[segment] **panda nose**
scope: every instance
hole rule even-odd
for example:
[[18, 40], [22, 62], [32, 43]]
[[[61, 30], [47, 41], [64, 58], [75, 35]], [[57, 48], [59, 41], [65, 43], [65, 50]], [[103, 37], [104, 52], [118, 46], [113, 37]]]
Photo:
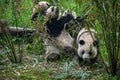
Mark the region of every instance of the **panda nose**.
[[89, 58], [87, 57], [85, 58], [83, 59], [85, 60], [89, 60]]
[[89, 55], [92, 55], [92, 52], [90, 50]]
[[89, 60], [89, 55], [85, 53], [83, 56], [84, 61], [85, 60]]

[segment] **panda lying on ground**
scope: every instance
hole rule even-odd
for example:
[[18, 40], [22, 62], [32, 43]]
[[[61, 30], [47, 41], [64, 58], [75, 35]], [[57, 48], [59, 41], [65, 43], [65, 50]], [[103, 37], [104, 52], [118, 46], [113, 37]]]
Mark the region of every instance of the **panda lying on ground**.
[[64, 28], [65, 24], [74, 19], [75, 19], [75, 17], [71, 12], [67, 11], [65, 11], [66, 13], [62, 16], [60, 15], [60, 11], [59, 7], [55, 6], [52, 6], [48, 8], [46, 12], [46, 17], [48, 17], [48, 19], [45, 24], [45, 25], [47, 28], [47, 32], [49, 36], [49, 41], [48, 38], [46, 42], [50, 45], [45, 46], [47, 47], [46, 48], [47, 53], [49, 53], [47, 57], [48, 61], [50, 59], [48, 58], [52, 58], [54, 57], [51, 55], [56, 54], [60, 55], [61, 52], [66, 53], [64, 54], [72, 55], [68, 53], [71, 52], [74, 48], [73, 46], [73, 42], [74, 40], [69, 33], [64, 30]]
[[[45, 24], [45, 25], [47, 29], [46, 31], [48, 35], [44, 40], [44, 44], [46, 53], [47, 55], [46, 57], [47, 61], [54, 59], [56, 59], [60, 58], [60, 53], [62, 52], [66, 53], [66, 51], [68, 52], [74, 49], [73, 44], [74, 39], [73, 38], [69, 33], [64, 30], [65, 23], [66, 24], [70, 22], [70, 21], [74, 21], [73, 22], [77, 20], [77, 21], [81, 22], [82, 19], [80, 19], [74, 14], [68, 10], [66, 10], [62, 16], [61, 16], [59, 7], [55, 6], [51, 6], [50, 8], [49, 3], [45, 2], [39, 2], [38, 4], [41, 4], [38, 8], [38, 5], [37, 6], [37, 8], [41, 9], [40, 12], [44, 16], [48, 19], [47, 20]], [[98, 43], [95, 37], [94, 36], [94, 30], [90, 29], [90, 32], [87, 30], [83, 28], [84, 29], [81, 29], [77, 37], [77, 50], [79, 62], [89, 62], [94, 63], [96, 61], [98, 54]], [[37, 17], [37, 13], [38, 13], [35, 8], [35, 11], [33, 8], [33, 13], [31, 19], [32, 20]], [[44, 7], [42, 10], [41, 7]], [[91, 35], [92, 33], [92, 37]], [[69, 53], [68, 55], [70, 55]]]
[[44, 44], [46, 53], [47, 54], [46, 58], [49, 62], [49, 59], [59, 58], [61, 54], [60, 54], [61, 52], [65, 53], [67, 53], [65, 52], [70, 53], [68, 52], [73, 50], [73, 42], [74, 40], [68, 32], [65, 32], [64, 28], [65, 27], [63, 26], [71, 20], [76, 18], [75, 17], [70, 11], [65, 11], [65, 12], [62, 17], [61, 14], [59, 7], [55, 6], [50, 6], [50, 4], [48, 2], [42, 1], [38, 3], [35, 7], [34, 9], [33, 7], [33, 12], [31, 18], [32, 21], [36, 20], [34, 19], [37, 18], [38, 13], [41, 13], [42, 17], [43, 15], [46, 20], [47, 20], [44, 25], [45, 25], [46, 29], [45, 27], [47, 34], [48, 35], [44, 34], [46, 35], [44, 40]]
[[85, 62], [86, 63], [95, 63], [98, 55], [99, 54], [98, 41], [96, 37], [95, 39], [95, 31], [92, 29], [88, 30], [84, 28], [82, 28], [79, 32], [79, 34], [78, 34], [76, 42], [77, 42], [77, 51], [79, 63]]

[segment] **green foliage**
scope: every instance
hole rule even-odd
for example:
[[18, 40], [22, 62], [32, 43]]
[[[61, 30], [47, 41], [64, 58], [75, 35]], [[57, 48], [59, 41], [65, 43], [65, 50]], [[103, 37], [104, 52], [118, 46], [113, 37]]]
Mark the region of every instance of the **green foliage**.
[[[0, 7], [1, 5], [0, 9], [1, 13], [0, 11], [1, 16], [0, 14], [0, 19], [4, 19], [8, 20], [8, 24], [14, 26], [19, 27], [17, 26], [21, 27], [24, 27], [27, 23], [30, 28], [32, 25], [30, 19], [30, 18], [32, 11], [33, 5], [31, 0], [19, 0], [21, 1], [13, 0], [1, 0], [0, 3]], [[15, 16], [17, 20], [17, 25], [16, 23]]]
[[42, 44], [43, 40], [42, 42], [42, 36], [38, 36], [40, 35], [36, 36], [35, 36], [33, 41], [32, 44], [27, 44], [26, 47], [27, 53], [38, 54], [44, 54], [45, 53], [43, 43]]
[[[1, 2], [0, 0], [1, 8], [0, 6], [1, 13], [0, 11], [1, 16], [0, 14], [0, 19], [6, 19], [8, 23], [7, 26], [10, 25], [18, 27], [31, 27], [34, 25], [32, 24], [31, 23], [30, 18], [32, 11], [33, 6], [32, 1], [28, 0], [19, 0], [21, 1], [13, 0], [2, 0]], [[20, 61], [20, 63], [22, 58], [23, 52], [23, 50], [25, 45], [24, 42], [25, 42], [23, 38], [15, 37], [11, 37], [11, 36], [8, 32], [4, 32], [4, 36], [0, 36], [0, 47], [2, 44], [3, 49], [0, 54], [1, 54], [1, 58], [2, 58], [4, 54], [7, 54], [7, 56], [11, 62], [16, 62], [16, 63]], [[27, 44], [27, 46], [26, 46], [28, 51], [26, 52], [31, 53], [36, 53], [36, 54], [40, 53], [44, 53], [43, 45], [42, 44], [39, 35], [36, 37], [34, 37], [34, 40], [32, 44]], [[43, 22], [42, 17], [38, 17], [38, 22]], [[34, 26], [42, 26], [37, 24], [37, 25]], [[19, 58], [21, 60], [16, 60]], [[23, 45], [24, 43], [24, 46]]]
[[120, 23], [119, 21], [120, 19], [118, 18], [120, 14], [119, 15], [120, 11], [120, 4], [119, 6], [120, 1], [114, 0], [105, 0], [107, 1], [101, 0], [103, 1], [94, 0], [95, 4], [96, 3], [98, 15], [96, 14], [99, 21], [101, 25], [101, 28], [103, 33], [102, 33], [104, 38], [105, 44], [106, 49], [108, 54], [107, 54], [110, 67], [109, 69], [106, 67], [107, 72], [113, 75], [113, 76], [117, 74], [118, 61], [120, 57], [118, 57], [118, 56], [120, 52], [120, 32], [119, 34], [120, 30]]
[[[17, 63], [22, 62], [22, 58], [23, 48], [21, 47], [24, 47], [20, 45], [23, 45], [18, 42], [18, 47], [16, 50], [15, 45], [12, 41], [12, 38], [8, 31], [6, 31], [6, 28], [7, 24], [5, 20], [1, 20], [0, 23], [0, 28], [2, 32], [2, 35], [4, 36], [0, 36], [0, 40], [1, 42], [0, 43], [3, 43], [1, 44], [3, 48], [2, 47], [1, 54], [3, 54], [3, 53], [7, 55], [8, 59], [13, 63]], [[18, 54], [17, 55], [17, 53], [18, 53]]]
[[[87, 15], [88, 15], [87, 20], [86, 18], [87, 25], [84, 27], [88, 26], [94, 28], [98, 34], [99, 35], [96, 35], [100, 41], [100, 50], [102, 55], [105, 62], [109, 59], [109, 61], [110, 67], [105, 67], [110, 71], [107, 71], [111, 73], [113, 72], [114, 73], [112, 69], [113, 67], [115, 70], [116, 66], [114, 65], [120, 65], [120, 54], [116, 54], [116, 53], [120, 53], [120, 43], [119, 45], [120, 39], [120, 27], [119, 16], [120, 11], [119, 6], [116, 7], [111, 5], [111, 2], [116, 4], [115, 5], [119, 5], [120, 1], [118, 0], [94, 0], [97, 5], [95, 7], [93, 0], [46, 0], [44, 1], [49, 1], [52, 5], [56, 5], [60, 6], [62, 12], [63, 12], [67, 9], [69, 9], [76, 12], [79, 16], [83, 17]], [[41, 31], [44, 29], [41, 29], [41, 24], [37, 24], [39, 23], [43, 23], [43, 19], [40, 15], [37, 19], [38, 23], [36, 24], [31, 24], [30, 18], [34, 4], [41, 0], [0, 0], [0, 19], [5, 19], [8, 21], [8, 25], [10, 25], [18, 27], [28, 27], [33, 28], [33, 26], [39, 26], [39, 27]], [[3, 64], [7, 60], [4, 54], [8, 54], [9, 53], [12, 55], [7, 58], [12, 57], [15, 61], [15, 55], [18, 62], [19, 61], [20, 61], [18, 57], [21, 50], [23, 51], [24, 48], [26, 48], [26, 53], [39, 54], [45, 54], [44, 49], [42, 41], [41, 35], [39, 32], [38, 35], [34, 37], [33, 42], [34, 43], [24, 44], [24, 40], [20, 40], [18, 37], [14, 38], [10, 36], [6, 36], [10, 34], [8, 34], [3, 38], [2, 39], [0, 35], [0, 65], [1, 63]], [[44, 79], [49, 80], [52, 70], [51, 68], [46, 69], [46, 68], [47, 65], [41, 68], [45, 68], [42, 72], [39, 72], [39, 68], [36, 68], [36, 66], [41, 65], [39, 62], [40, 57], [37, 54], [37, 57], [29, 63], [29, 61], [26, 63], [31, 64], [32, 61], [32, 65], [28, 65], [26, 64], [23, 68], [17, 69], [19, 68], [14, 68], [11, 66], [12, 68], [7, 68], [5, 72], [4, 69], [0, 75], [0, 77], [6, 77], [10, 79], [12, 78], [15, 79], [29, 79], [42, 80]], [[56, 79], [66, 79], [75, 78], [75, 79], [79, 78], [83, 80], [87, 79], [89, 77], [92, 77], [97, 75], [93, 72], [96, 75], [91, 74], [91, 76], [85, 71], [80, 69], [75, 70], [75, 65], [77, 64], [73, 61], [71, 62], [67, 62], [63, 65], [62, 70], [61, 72], [56, 72], [58, 73], [55, 78]], [[106, 75], [103, 74], [99, 76], [103, 78], [95, 79], [97, 80], [101, 80], [106, 79]], [[77, 29], [75, 25], [75, 28], [71, 28], [71, 34], [72, 32], [73, 36]], [[110, 79], [116, 80], [118, 78], [116, 77], [111, 77], [110, 75]], [[18, 72], [22, 73], [20, 74], [22, 75], [18, 76]], [[32, 54], [27, 54], [27, 57], [31, 55]], [[114, 1], [119, 1], [118, 4]], [[31, 66], [33, 67], [31, 68], [27, 68]], [[2, 46], [2, 51], [1, 49]], [[115, 54], [113, 53], [116, 52]]]
[[[1, 16], [0, 14], [0, 19], [6, 19], [8, 21], [8, 25], [7, 23], [3, 24], [0, 23], [0, 28], [1, 26], [0, 30], [4, 31], [3, 32], [3, 36], [0, 36], [1, 42], [0, 42], [3, 48], [2, 53], [6, 54], [9, 60], [13, 63], [15, 63], [22, 62], [22, 58], [23, 52], [24, 47], [23, 46], [24, 40], [19, 40], [21, 39], [17, 37], [13, 39], [9, 33], [10, 32], [5, 31], [6, 26], [10, 25], [18, 27], [19, 25], [19, 27], [23, 26], [21, 27], [26, 27], [26, 25], [31, 27], [30, 21], [31, 7], [30, 9], [31, 5], [32, 4], [28, 1], [30, 0], [25, 1], [21, 0], [22, 1], [12, 0], [3, 0], [1, 1], [0, 2], [0, 7], [1, 5], [0, 9], [1, 13], [0, 11]], [[17, 41], [16, 42], [16, 43], [15, 45], [13, 40]], [[28, 24], [30, 25], [27, 25]]]
[[[70, 11], [75, 11], [77, 15], [82, 16], [84, 16], [88, 14], [90, 10], [91, 6], [90, 8], [91, 4], [90, 2], [85, 0], [81, 1], [77, 0], [58, 0], [58, 7], [59, 5], [63, 13], [66, 9], [72, 10]], [[84, 4], [83, 5], [83, 3], [84, 3]]]

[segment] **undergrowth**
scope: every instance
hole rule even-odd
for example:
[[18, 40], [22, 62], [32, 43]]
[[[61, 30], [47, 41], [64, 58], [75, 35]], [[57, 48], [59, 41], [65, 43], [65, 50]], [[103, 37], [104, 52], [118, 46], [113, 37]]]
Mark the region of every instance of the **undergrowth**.
[[[9, 75], [8, 78], [21, 79], [44, 79], [40, 77], [44, 77], [45, 80], [49, 79], [51, 74], [50, 75], [51, 70], [48, 68], [45, 67], [49, 65], [47, 65], [41, 68], [45, 68], [46, 69], [41, 72], [36, 70], [37, 69], [39, 70], [38, 66], [40, 65], [38, 60], [45, 59], [38, 56], [45, 53], [43, 45], [41, 38], [41, 27], [44, 21], [42, 17], [40, 15], [38, 19], [37, 18], [38, 23], [35, 24], [31, 23], [30, 18], [32, 11], [32, 9], [34, 5], [34, 1], [41, 1], [39, 0], [0, 0], [0, 20], [2, 19], [6, 19], [9, 25], [17, 27], [26, 27], [26, 25], [30, 28], [36, 28], [39, 30], [37, 34], [34, 38], [32, 43], [28, 44], [21, 43], [25, 46], [22, 46], [23, 50], [24, 49], [26, 49], [26, 51], [24, 50], [23, 59], [23, 60], [27, 59], [24, 57], [30, 57], [30, 58], [26, 60], [32, 60], [32, 63], [31, 61], [26, 64], [20, 64], [24, 66], [24, 68], [17, 69], [19, 68], [16, 67], [12, 68], [2, 69], [2, 73], [1, 72], [0, 77], [2, 77], [6, 79], [7, 75]], [[85, 25], [85, 27], [90, 26], [90, 28], [94, 28], [96, 30], [98, 38], [100, 41], [100, 51], [102, 52], [101, 54], [107, 64], [108, 64], [108, 60], [107, 62], [108, 57], [107, 52], [105, 46], [105, 42], [103, 39], [103, 34], [104, 36], [102, 29], [103, 29], [101, 24], [97, 18], [95, 16], [97, 13], [99, 19], [101, 14], [97, 12], [96, 6], [93, 4], [92, 0], [52, 0], [45, 0], [48, 1], [53, 5], [57, 5], [60, 6], [62, 14], [66, 9], [69, 9], [75, 12], [78, 16], [83, 17], [87, 15], [86, 22], [89, 25]], [[63, 63], [63, 64], [62, 70], [58, 71], [55, 77], [53, 78], [57, 79], [78, 78], [83, 79], [81, 80], [87, 79], [91, 76], [89, 73], [89, 72], [79, 69], [80, 68], [75, 69], [76, 61], [70, 61], [72, 62], [67, 62]], [[8, 61], [9, 62], [9, 61], [5, 55], [9, 49], [3, 49], [2, 43], [3, 43], [2, 39], [0, 37], [0, 65], [6, 64], [4, 64]], [[104, 70], [103, 73], [104, 74], [98, 75], [103, 78], [97, 78], [98, 80], [103, 80], [104, 78], [104, 77], [108, 79], [108, 75], [103, 75], [106, 74]], [[30, 55], [34, 55], [37, 56], [37, 59], [31, 59]], [[11, 41], [13, 42], [19, 39], [18, 37], [16, 38], [12, 38]], [[110, 76], [113, 80], [118, 79], [119, 76], [117, 77]], [[92, 74], [92, 79], [96, 77], [96, 74]], [[118, 59], [118, 65], [120, 65], [120, 57]], [[11, 2], [14, 2], [15, 9], [13, 11], [13, 3]], [[119, 36], [119, 30], [116, 34]], [[27, 64], [31, 64], [33, 63], [32, 67], [29, 65]], [[19, 74], [20, 72], [21, 74], [21, 76], [17, 77]], [[14, 69], [19, 71], [14, 71]], [[111, 29], [112, 31], [112, 27], [111, 25]], [[119, 38], [118, 38], [118, 42], [119, 42]], [[16, 49], [16, 45], [15, 43], [15, 47]], [[4, 74], [3, 76], [2, 74], [3, 72]], [[118, 56], [120, 56], [120, 55], [119, 53]], [[104, 6], [103, 9], [105, 9]], [[115, 37], [111, 38], [114, 39], [114, 38]], [[111, 39], [110, 36], [109, 38]], [[39, 77], [41, 78], [36, 78]], [[105, 31], [107, 31], [106, 29]], [[12, 45], [14, 45], [13, 43]], [[42, 65], [44, 65], [43, 63]], [[13, 75], [14, 73], [14, 77]], [[42, 59], [39, 59], [40, 58]], [[110, 62], [110, 59], [109, 60]], [[108, 66], [109, 68], [109, 65]], [[23, 71], [20, 71], [21, 70]], [[7, 73], [8, 72], [10, 73]], [[43, 76], [40, 76], [41, 75]]]

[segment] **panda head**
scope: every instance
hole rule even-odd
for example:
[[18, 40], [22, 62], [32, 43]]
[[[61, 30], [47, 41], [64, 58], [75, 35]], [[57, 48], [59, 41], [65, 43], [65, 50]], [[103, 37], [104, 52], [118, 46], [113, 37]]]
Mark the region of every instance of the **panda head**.
[[57, 19], [61, 16], [60, 9], [58, 6], [52, 6], [48, 8], [46, 12], [46, 17], [48, 20], [53, 19]]
[[90, 29], [92, 30], [89, 31], [85, 29], [84, 29], [80, 30], [80, 31], [77, 37], [77, 48], [78, 58], [81, 63], [82, 61], [94, 63], [96, 60], [98, 53], [98, 41], [95, 37], [94, 34], [94, 30]]
[[49, 3], [45, 1], [40, 1], [42, 2], [38, 2], [38, 8], [39, 8], [41, 12], [45, 12], [50, 6], [50, 4]]
[[39, 3], [38, 1], [38, 5], [37, 3], [33, 9], [31, 17], [31, 20], [34, 21], [37, 17], [39, 13], [44, 16], [45, 16], [46, 12], [46, 11], [50, 6], [50, 4], [48, 2], [44, 1], [40, 1]]

